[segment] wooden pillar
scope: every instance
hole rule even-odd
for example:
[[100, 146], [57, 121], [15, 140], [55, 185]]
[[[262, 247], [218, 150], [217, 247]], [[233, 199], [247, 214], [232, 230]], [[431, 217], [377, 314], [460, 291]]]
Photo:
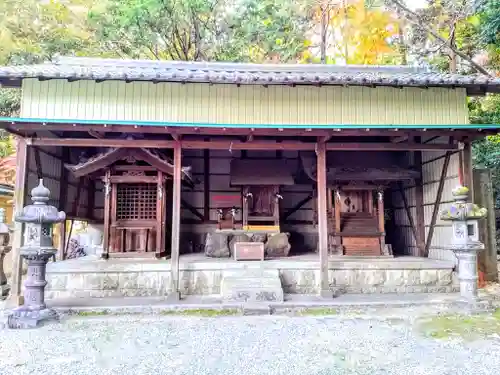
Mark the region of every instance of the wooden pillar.
[[377, 202], [378, 222], [378, 229], [380, 233], [380, 254], [383, 254], [385, 249], [385, 223], [384, 200], [384, 194], [382, 190], [381, 190], [379, 191], [378, 192]]
[[65, 220], [59, 224], [59, 230], [58, 237], [59, 235], [58, 243], [58, 247], [57, 260], [63, 260], [65, 259], [66, 239], [66, 234], [67, 226], [66, 228], [67, 221]]
[[110, 225], [111, 215], [111, 192], [112, 186], [110, 182], [110, 172], [109, 168], [106, 172], [104, 180], [104, 217], [103, 250], [103, 258], [107, 259], [109, 256], [109, 251], [111, 232], [110, 234], [111, 229]]
[[334, 229], [335, 233], [334, 239], [335, 243], [335, 247], [337, 255], [343, 255], [342, 237], [340, 236], [341, 228], [341, 210], [340, 205], [341, 207], [340, 194], [338, 187], [334, 193], [335, 197], [334, 198], [334, 213], [335, 225]]
[[318, 243], [320, 263], [320, 296], [330, 298], [333, 296], [329, 286], [328, 263], [328, 232], [327, 219], [326, 172], [326, 146], [324, 142], [318, 142], [316, 151], [317, 155], [317, 201], [318, 223]]
[[332, 192], [333, 191], [329, 188], [327, 188], [327, 209], [330, 213], [333, 209]]
[[156, 257], [159, 258], [165, 251], [164, 246], [162, 249], [162, 245], [164, 245], [164, 237], [163, 224], [164, 220], [163, 215], [164, 188], [163, 190], [163, 173], [160, 171], [158, 171], [157, 176], [157, 205], [156, 210], [157, 214], [156, 233]]
[[[425, 223], [424, 200], [423, 182], [422, 175], [423, 177], [422, 164], [422, 151], [414, 151], [414, 163], [415, 167], [420, 173], [420, 177], [415, 180], [415, 229], [416, 231], [415, 235], [416, 245], [418, 249], [418, 256], [422, 257], [425, 256]], [[420, 142], [420, 137], [418, 137], [418, 142]]]
[[205, 222], [210, 222], [210, 150], [205, 149], [203, 153], [204, 167], [204, 211], [203, 216]]
[[374, 209], [373, 196], [373, 192], [372, 190], [368, 190], [367, 192], [368, 212], [369, 212], [372, 217], [373, 215]]
[[172, 215], [171, 251], [171, 292], [169, 296], [170, 300], [175, 301], [180, 299], [179, 280], [179, 265], [180, 233], [181, 198], [181, 184], [182, 180], [181, 169], [181, 156], [182, 150], [180, 142], [176, 142], [174, 149], [174, 154], [173, 161], [174, 165], [173, 178], [173, 192]]
[[469, 190], [469, 202], [474, 202], [475, 197], [474, 195], [473, 182], [472, 153], [472, 149], [470, 141], [466, 141], [464, 144], [462, 159], [463, 180], [464, 179], [463, 183]]
[[[23, 242], [23, 231], [24, 227], [22, 223], [14, 222], [14, 230], [12, 246], [12, 273], [10, 294], [7, 302], [10, 307], [19, 306], [23, 304], [22, 289], [22, 260], [19, 252]], [[17, 138], [16, 151], [16, 175], [14, 195], [14, 212], [17, 213], [21, 212], [26, 203], [28, 166], [29, 160], [28, 156], [29, 150], [25, 138]]]

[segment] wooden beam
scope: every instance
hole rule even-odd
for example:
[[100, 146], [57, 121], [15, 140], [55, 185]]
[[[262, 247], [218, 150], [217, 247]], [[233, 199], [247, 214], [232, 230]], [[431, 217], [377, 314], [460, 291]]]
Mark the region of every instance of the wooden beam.
[[205, 218], [203, 214], [202, 214], [194, 207], [188, 203], [188, 202], [181, 198], [181, 207], [183, 207], [190, 211], [190, 212], [198, 218], [199, 218], [200, 222], [203, 222]]
[[204, 207], [203, 220], [206, 222], [210, 221], [210, 150], [205, 149], [203, 153], [204, 173]]
[[404, 136], [395, 137], [391, 139], [391, 142], [394, 143], [406, 142], [407, 141], [409, 137], [408, 135], [404, 135]]
[[445, 181], [447, 174], [449, 164], [451, 155], [448, 151], [445, 156], [444, 162], [439, 183], [435, 202], [434, 204], [432, 216], [426, 243], [424, 256], [428, 256], [433, 237], [434, 229], [436, 223], [442, 196]]
[[94, 137], [94, 138], [101, 139], [105, 138], [105, 133], [103, 134], [95, 130], [91, 129], [88, 132], [88, 134]]
[[43, 177], [42, 165], [40, 155], [39, 149], [37, 148], [36, 147], [33, 151], [33, 153], [35, 161], [36, 168], [36, 172], [38, 179], [42, 179]]
[[[173, 148], [176, 143], [175, 141], [161, 140], [133, 140], [111, 139], [103, 139], [97, 142], [93, 139], [63, 138], [58, 139], [48, 138], [32, 138], [27, 141], [29, 145], [40, 146], [94, 147], [133, 148]], [[225, 140], [227, 141], [181, 141], [181, 148], [188, 149], [248, 150], [299, 150], [297, 151], [315, 150], [315, 143], [309, 142], [285, 141], [281, 142], [269, 141], [260, 141], [246, 142]], [[458, 149], [458, 145], [450, 144], [426, 144], [404, 143], [395, 144], [389, 143], [330, 143], [325, 147], [328, 151], [333, 150], [356, 151], [395, 151], [424, 150], [428, 151], [445, 150], [454, 150]]]
[[411, 151], [419, 150], [424, 151], [449, 150], [454, 150], [458, 149], [458, 145], [448, 144], [427, 144], [405, 143], [399, 143], [395, 144], [391, 143], [327, 143], [327, 151], [337, 150], [354, 151]]
[[336, 137], [355, 136], [367, 137], [380, 136], [394, 137], [401, 135], [417, 136], [424, 134], [430, 136], [448, 136], [452, 134], [457, 137], [464, 136], [495, 134], [497, 129], [466, 129], [462, 130], [449, 128], [439, 129], [427, 129], [405, 128], [391, 129], [389, 124], [386, 129], [371, 129], [367, 131], [363, 129], [330, 129], [310, 127], [298, 128], [251, 128], [251, 124], [247, 127], [225, 127], [222, 123], [220, 127], [206, 126], [143, 126], [100, 124], [62, 123], [49, 123], [44, 123], [0, 122], [0, 127], [12, 132], [28, 132], [32, 133], [37, 130], [81, 132], [88, 133], [90, 129], [98, 132], [123, 133], [158, 134], [169, 134], [173, 132], [184, 135], [194, 134], [203, 135], [231, 135], [248, 136], [250, 131], [256, 136], [270, 136], [274, 135], [285, 136], [320, 137], [329, 137], [323, 139], [328, 139]]
[[[13, 307], [17, 307], [23, 303], [22, 298], [23, 291], [22, 288], [22, 260], [20, 256], [20, 248], [23, 242], [23, 233], [24, 227], [23, 223], [14, 222], [14, 231], [12, 243], [12, 265], [11, 270], [12, 274], [11, 281], [11, 288], [7, 303]], [[14, 213], [21, 212], [26, 202], [27, 184], [28, 180], [27, 175], [29, 159], [29, 149], [24, 138], [17, 138], [16, 143], [16, 172], [14, 196]]]
[[317, 161], [317, 188], [318, 234], [318, 242], [320, 266], [320, 297], [332, 298], [333, 294], [330, 289], [329, 285], [328, 268], [328, 237], [327, 214], [326, 167], [326, 146], [324, 142], [318, 142], [316, 147]]
[[314, 197], [313, 196], [311, 193], [310, 195], [298, 202], [297, 204], [282, 215], [282, 220], [285, 221], [292, 215], [299, 210]]
[[174, 154], [173, 161], [174, 165], [173, 182], [172, 224], [171, 239], [171, 293], [169, 297], [170, 300], [180, 300], [179, 277], [179, 262], [180, 240], [181, 205], [181, 190], [182, 176], [181, 169], [182, 155], [181, 157], [182, 150], [180, 142], [176, 142], [174, 146]]

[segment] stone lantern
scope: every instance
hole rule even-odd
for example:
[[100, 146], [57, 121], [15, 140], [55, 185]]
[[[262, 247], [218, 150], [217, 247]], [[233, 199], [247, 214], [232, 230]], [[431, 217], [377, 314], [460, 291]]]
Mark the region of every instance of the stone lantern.
[[5, 255], [11, 251], [10, 240], [10, 232], [11, 230], [5, 222], [5, 209], [0, 207], [0, 299], [5, 299], [7, 296], [10, 289], [7, 283], [7, 279], [4, 270], [4, 266], [3, 266]]
[[48, 205], [50, 191], [42, 184], [44, 180], [40, 179], [39, 185], [31, 190], [33, 204], [26, 206], [20, 214], [16, 214], [15, 221], [25, 223], [24, 244], [20, 249], [20, 256], [26, 260], [28, 267], [24, 295], [24, 304], [13, 310], [8, 316], [8, 328], [33, 328], [48, 320], [58, 319], [55, 311], [46, 307], [44, 300], [44, 290], [47, 283], [45, 279], [46, 265], [49, 259], [55, 255], [57, 251], [54, 247], [52, 238], [53, 224], [65, 220], [66, 216], [64, 212], [58, 212], [56, 207]]
[[473, 302], [477, 301], [477, 282], [478, 278], [477, 265], [477, 253], [484, 248], [484, 244], [479, 241], [478, 221], [486, 216], [487, 210], [475, 204], [466, 202], [469, 193], [469, 189], [460, 185], [452, 191], [454, 201], [449, 208], [444, 210], [439, 214], [442, 220], [452, 222], [452, 241], [448, 248], [454, 252], [458, 259], [458, 275], [460, 286], [460, 292], [461, 298], [467, 302]]

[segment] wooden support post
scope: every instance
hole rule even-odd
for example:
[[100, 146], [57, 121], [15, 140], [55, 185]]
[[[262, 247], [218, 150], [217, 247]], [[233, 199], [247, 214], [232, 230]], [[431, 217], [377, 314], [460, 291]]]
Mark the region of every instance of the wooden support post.
[[445, 181], [447, 174], [449, 164], [451, 155], [451, 152], [447, 151], [445, 156], [437, 193], [436, 199], [434, 205], [433, 212], [430, 225], [426, 243], [424, 256], [426, 257], [428, 256], [433, 237], [434, 229], [436, 223], [442, 196]]
[[179, 266], [180, 234], [181, 195], [181, 166], [182, 158], [181, 156], [182, 150], [180, 142], [176, 142], [174, 149], [174, 154], [173, 161], [174, 165], [173, 178], [173, 192], [172, 215], [171, 251], [171, 292], [168, 299], [175, 301], [180, 300], [179, 279]]
[[156, 257], [160, 258], [165, 251], [165, 248], [161, 246], [164, 244], [164, 237], [163, 224], [164, 220], [163, 215], [163, 204], [164, 200], [163, 198], [165, 193], [163, 187], [163, 173], [160, 171], [158, 171], [157, 192], [157, 205], [156, 210], [157, 214], [156, 235]]
[[[59, 183], [59, 201], [58, 210], [66, 212], [67, 202], [68, 184], [68, 180], [69, 172], [64, 164], [70, 161], [70, 149], [66, 147], [62, 148], [60, 175], [61, 177]], [[59, 238], [57, 260], [63, 260], [66, 246], [66, 239], [67, 221], [65, 220], [59, 224]]]
[[[414, 151], [414, 163], [415, 167], [420, 173], [420, 177], [415, 180], [415, 220], [414, 225], [416, 230], [415, 237], [416, 245], [418, 249], [418, 256], [425, 257], [425, 223], [424, 200], [424, 196], [422, 163], [422, 151]], [[420, 142], [420, 137], [417, 137], [417, 142]]]
[[327, 211], [330, 212], [333, 210], [332, 194], [332, 190], [329, 188], [327, 188]]
[[95, 198], [95, 181], [89, 178], [88, 180], [87, 189], [87, 211], [86, 215], [87, 219], [92, 220], [94, 219]]
[[330, 298], [333, 296], [329, 286], [328, 263], [328, 233], [327, 220], [326, 173], [326, 146], [324, 142], [318, 142], [316, 151], [317, 155], [317, 191], [318, 233], [318, 241], [320, 264], [320, 296]]
[[469, 189], [468, 202], [474, 202], [475, 198], [474, 194], [473, 179], [472, 156], [472, 150], [471, 143], [467, 140], [464, 144], [462, 160], [463, 164], [463, 173], [464, 185]]
[[[23, 305], [22, 288], [22, 260], [19, 252], [23, 242], [23, 235], [24, 227], [22, 223], [15, 222], [14, 225], [15, 231], [14, 231], [12, 247], [12, 271], [11, 288], [7, 303], [12, 307]], [[27, 179], [29, 160], [29, 150], [25, 138], [18, 138], [16, 146], [16, 175], [14, 195], [14, 212], [17, 213], [21, 212], [26, 202], [27, 189], [28, 177]]]
[[[73, 203], [72, 210], [71, 208], [71, 213], [74, 217], [78, 218], [81, 199], [80, 198], [85, 179], [84, 177], [80, 177], [78, 182], [76, 195], [76, 199]], [[63, 260], [66, 259], [67, 254], [73, 230], [74, 223], [75, 219], [72, 219], [71, 222], [70, 227], [67, 238], [66, 245], [64, 249], [64, 251], [62, 255]]]
[[203, 153], [204, 167], [204, 207], [203, 218], [205, 222], [210, 222], [210, 152], [207, 148]]
[[106, 172], [104, 179], [104, 223], [103, 246], [103, 258], [107, 259], [109, 256], [110, 234], [111, 226], [110, 228], [111, 210], [111, 190], [112, 186], [110, 182], [110, 172], [109, 168]]
[[334, 212], [335, 228], [334, 226], [335, 235], [334, 239], [335, 241], [336, 253], [339, 255], [343, 255], [343, 251], [342, 238], [340, 234], [341, 230], [341, 210], [340, 193], [337, 188], [334, 193], [335, 197], [334, 198]]
[[378, 221], [378, 229], [380, 233], [380, 254], [384, 254], [385, 248], [385, 223], [384, 200], [384, 193], [382, 190], [378, 191], [377, 203]]

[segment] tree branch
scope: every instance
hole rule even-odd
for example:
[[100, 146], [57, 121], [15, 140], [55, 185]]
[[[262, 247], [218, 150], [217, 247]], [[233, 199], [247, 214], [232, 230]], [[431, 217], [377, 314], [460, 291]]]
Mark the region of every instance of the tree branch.
[[[436, 39], [443, 43], [447, 43], [448, 41], [442, 37], [435, 31], [422, 24], [418, 19], [418, 15], [403, 4], [398, 0], [387, 0], [388, 2], [393, 4], [401, 10], [403, 11], [403, 14], [408, 21], [416, 24], [431, 35]], [[492, 75], [484, 68], [478, 64], [473, 61], [470, 57], [461, 52], [453, 46], [448, 46], [456, 55], [469, 62], [470, 65], [477, 71], [492, 78]]]

